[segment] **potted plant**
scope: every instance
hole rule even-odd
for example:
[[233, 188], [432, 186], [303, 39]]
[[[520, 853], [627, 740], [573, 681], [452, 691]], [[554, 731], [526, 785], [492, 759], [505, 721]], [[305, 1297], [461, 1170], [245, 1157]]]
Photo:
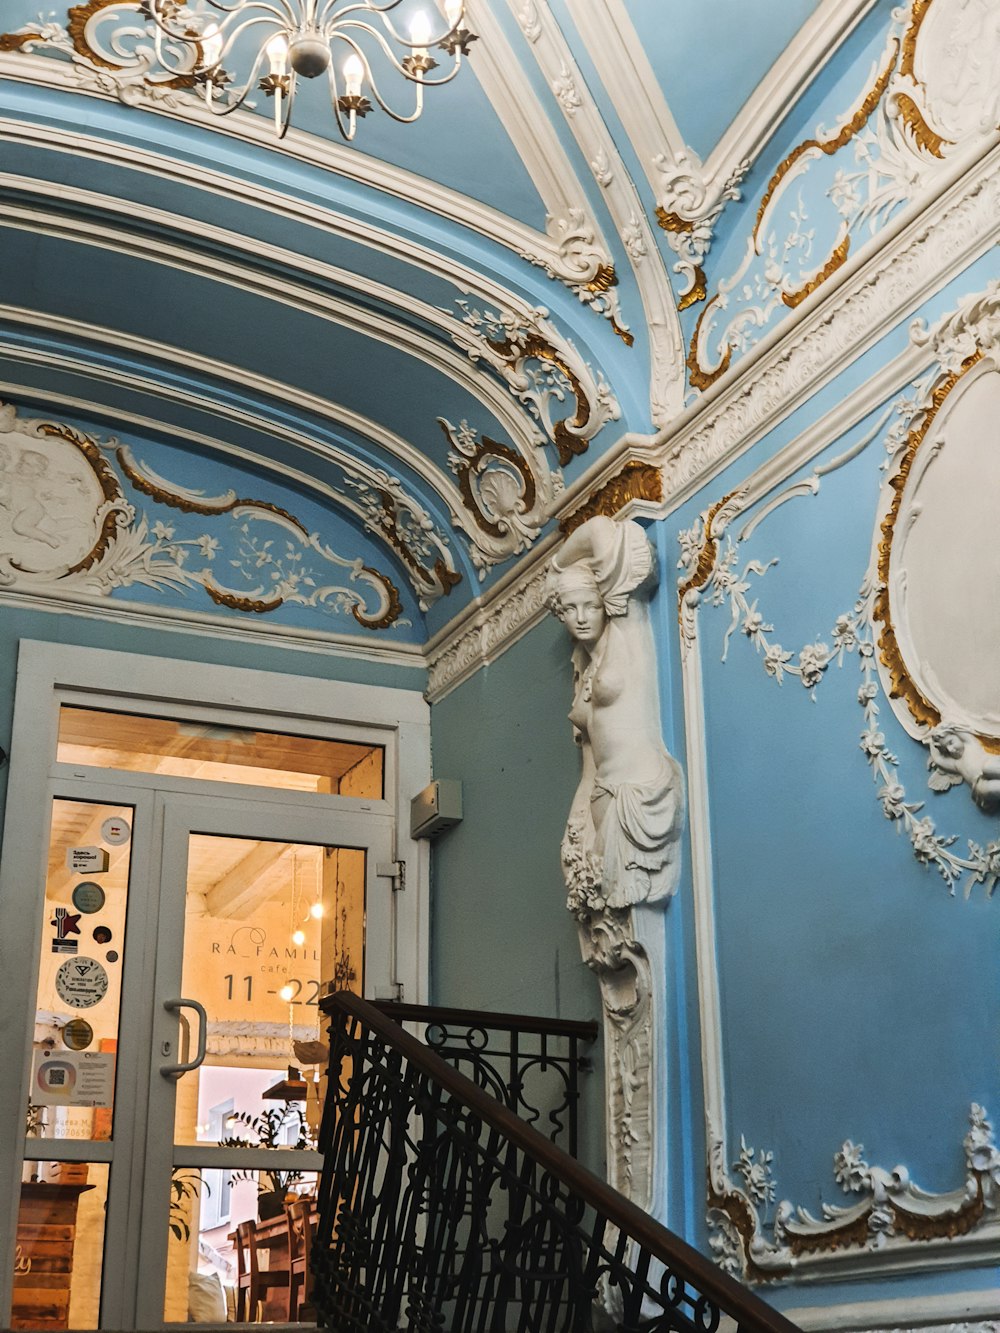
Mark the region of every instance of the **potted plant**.
[[[236, 1130], [220, 1140], [220, 1147], [237, 1148], [259, 1147], [278, 1150], [287, 1148], [306, 1149], [313, 1146], [311, 1134], [302, 1108], [293, 1102], [279, 1107], [269, 1108], [256, 1115], [245, 1112], [235, 1112], [228, 1118], [228, 1126]], [[302, 1171], [276, 1167], [259, 1170], [236, 1170], [232, 1176], [233, 1182], [258, 1178], [258, 1215], [262, 1221], [280, 1214], [284, 1207], [285, 1199], [291, 1185], [302, 1178]]]

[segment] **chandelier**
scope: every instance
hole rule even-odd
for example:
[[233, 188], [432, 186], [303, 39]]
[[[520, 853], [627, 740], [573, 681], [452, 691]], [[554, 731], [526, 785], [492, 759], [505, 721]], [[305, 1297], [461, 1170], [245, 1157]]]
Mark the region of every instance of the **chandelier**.
[[[475, 36], [464, 24], [465, 0], [443, 0], [444, 18], [414, 9], [410, 0], [248, 0], [143, 0], [142, 9], [152, 19], [156, 56], [161, 65], [201, 88], [208, 108], [215, 114], [228, 115], [244, 104], [256, 89], [273, 99], [275, 130], [282, 139], [289, 128], [297, 80], [327, 77], [331, 103], [341, 136], [353, 140], [358, 121], [378, 106], [397, 122], [412, 123], [422, 114], [424, 89], [446, 84], [456, 76]], [[412, 86], [413, 96], [409, 111], [396, 110], [381, 90], [380, 80], [400, 78]], [[393, 12], [408, 4], [409, 18], [405, 30]], [[432, 48], [449, 57], [441, 63], [431, 55]]]

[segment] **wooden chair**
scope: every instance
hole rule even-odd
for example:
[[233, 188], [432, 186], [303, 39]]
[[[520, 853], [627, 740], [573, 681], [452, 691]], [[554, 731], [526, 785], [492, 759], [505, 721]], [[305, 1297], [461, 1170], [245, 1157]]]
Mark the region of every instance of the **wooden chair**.
[[289, 1300], [289, 1319], [298, 1322], [303, 1316], [310, 1317], [312, 1309], [306, 1314], [306, 1307], [311, 1304], [312, 1282], [310, 1260], [312, 1245], [312, 1213], [315, 1206], [315, 1199], [305, 1197], [286, 1203], [285, 1210], [288, 1230], [290, 1283]]
[[236, 1232], [238, 1266], [236, 1308], [236, 1322], [257, 1322], [259, 1305], [273, 1288], [284, 1288], [286, 1292], [286, 1316], [291, 1321], [291, 1294], [290, 1275], [288, 1269], [274, 1270], [260, 1270], [258, 1258], [256, 1223], [252, 1220], [238, 1224]]

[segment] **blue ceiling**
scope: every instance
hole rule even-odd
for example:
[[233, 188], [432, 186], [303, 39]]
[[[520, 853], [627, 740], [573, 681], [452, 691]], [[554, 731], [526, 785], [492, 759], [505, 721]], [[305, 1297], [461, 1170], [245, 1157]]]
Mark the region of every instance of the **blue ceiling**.
[[[127, 0], [97, 0], [56, 10], [39, 25], [36, 0], [5, 0], [0, 30], [0, 396], [24, 415], [75, 421], [78, 429], [143, 445], [150, 460], [165, 448], [192, 486], [240, 489], [249, 475], [286, 510], [293, 492], [325, 542], [370, 563], [381, 542], [381, 564], [404, 593], [408, 641], [422, 642], [440, 630], [555, 526], [564, 494], [626, 433], [646, 435], [684, 406], [684, 373], [673, 258], [656, 223], [654, 176], [615, 116], [615, 100], [630, 92], [598, 85], [586, 43], [557, 0], [469, 5], [480, 39], [456, 81], [426, 95], [424, 115], [404, 126], [377, 111], [366, 117], [352, 146], [340, 142], [321, 87], [309, 85], [295, 102], [295, 130], [281, 143], [270, 130], [270, 104], [213, 121], [190, 90], [154, 95], [123, 54], [114, 69], [88, 46], [94, 24], [143, 23]], [[707, 156], [818, 1], [687, 3], [664, 24], [660, 0], [634, 0], [617, 35], [664, 89], [682, 145]], [[401, 504], [391, 536], [357, 497], [378, 480]], [[434, 564], [420, 529], [433, 536]]]

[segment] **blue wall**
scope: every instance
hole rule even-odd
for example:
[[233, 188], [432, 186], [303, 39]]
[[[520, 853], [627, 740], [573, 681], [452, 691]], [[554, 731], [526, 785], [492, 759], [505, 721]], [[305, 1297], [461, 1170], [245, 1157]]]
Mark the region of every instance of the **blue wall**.
[[[918, 1186], [934, 1195], [964, 1187], [970, 1106], [979, 1103], [993, 1122], [1000, 1111], [1000, 995], [997, 984], [1000, 898], [962, 874], [952, 889], [933, 864], [919, 858], [902, 820], [883, 813], [886, 782], [860, 747], [861, 734], [871, 730], [858, 689], [878, 677], [864, 648], [850, 645], [811, 688], [787, 671], [781, 682], [765, 668], [765, 645], [780, 645], [794, 669], [806, 645], [836, 646], [838, 617], [853, 615], [864, 638], [856, 606], [869, 562], [894, 422], [909, 422], [893, 408], [918, 395], [907, 381], [733, 521], [720, 545], [716, 577], [703, 589], [698, 618], [704, 697], [703, 734], [686, 736], [684, 744], [703, 750], [707, 770], [708, 824], [719, 985], [727, 1167], [736, 1186], [741, 1142], [767, 1154], [774, 1195], [758, 1207], [762, 1238], [771, 1244], [776, 1207], [784, 1199], [820, 1218], [824, 1205], [850, 1206], [866, 1196], [844, 1192], [834, 1177], [834, 1156], [846, 1139], [863, 1146], [865, 1161], [888, 1171], [902, 1164]], [[681, 532], [703, 537], [699, 514], [753, 478], [761, 466], [844, 403], [905, 344], [901, 327], [652, 530], [665, 571], [677, 566]], [[889, 772], [941, 836], [956, 839], [945, 851], [967, 857], [969, 840], [983, 848], [1000, 840], [1000, 819], [976, 809], [964, 784], [942, 794], [928, 789], [927, 750], [903, 730], [879, 682], [876, 704]], [[997, 1270], [981, 1257], [968, 1271], [925, 1272], [878, 1281], [767, 1287], [766, 1296], [785, 1307], [995, 1287]], [[676, 584], [666, 578], [660, 588], [660, 645], [672, 679], [670, 731], [685, 736]], [[922, 313], [933, 320], [1000, 275], [995, 250], [937, 294]], [[699, 1246], [708, 1248], [704, 1201], [704, 1142], [695, 1107], [686, 1200]], [[741, 541], [744, 524], [785, 489], [858, 446], [857, 455], [818, 480], [818, 491], [789, 498]], [[688, 1083], [700, 1087], [701, 1027], [693, 976], [687, 990]], [[687, 905], [696, 897], [688, 854], [679, 897]], [[928, 351], [925, 390], [945, 374]], [[671, 1219], [678, 1226], [682, 1204], [674, 1194]], [[754, 640], [755, 613], [763, 623], [764, 640]], [[920, 1266], [920, 1243], [913, 1241], [909, 1257]], [[954, 1267], [971, 1261], [956, 1247]], [[694, 931], [690, 910], [682, 929]]]

